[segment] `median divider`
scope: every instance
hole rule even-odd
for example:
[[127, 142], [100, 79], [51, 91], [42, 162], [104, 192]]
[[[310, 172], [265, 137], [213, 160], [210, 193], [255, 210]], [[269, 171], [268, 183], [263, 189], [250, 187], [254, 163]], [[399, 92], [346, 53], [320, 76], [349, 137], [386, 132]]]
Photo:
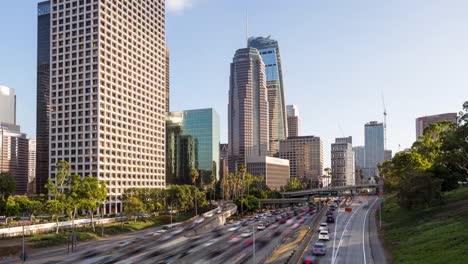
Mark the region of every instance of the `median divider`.
[[301, 260], [305, 254], [307, 250], [308, 246], [311, 242], [317, 228], [320, 223], [321, 219], [325, 216], [326, 210], [327, 212], [326, 207], [323, 207], [317, 212], [316, 217], [311, 225], [311, 227], [303, 240], [300, 244], [297, 249], [289, 259], [287, 262], [289, 264], [301, 263]]

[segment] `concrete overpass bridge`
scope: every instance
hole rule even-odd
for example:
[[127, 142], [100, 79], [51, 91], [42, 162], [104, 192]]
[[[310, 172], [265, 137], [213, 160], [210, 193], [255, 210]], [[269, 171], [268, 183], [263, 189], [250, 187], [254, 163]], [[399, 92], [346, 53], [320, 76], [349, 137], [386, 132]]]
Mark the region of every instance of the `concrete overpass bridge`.
[[284, 198], [300, 197], [319, 196], [327, 196], [328, 194], [326, 193], [331, 193], [335, 192], [338, 194], [342, 193], [346, 191], [351, 191], [356, 193], [358, 190], [367, 189], [373, 189], [375, 188], [378, 193], [382, 193], [382, 185], [378, 184], [360, 184], [360, 185], [338, 186], [339, 187], [325, 188], [321, 188], [304, 190], [291, 192], [283, 192], [282, 194]]

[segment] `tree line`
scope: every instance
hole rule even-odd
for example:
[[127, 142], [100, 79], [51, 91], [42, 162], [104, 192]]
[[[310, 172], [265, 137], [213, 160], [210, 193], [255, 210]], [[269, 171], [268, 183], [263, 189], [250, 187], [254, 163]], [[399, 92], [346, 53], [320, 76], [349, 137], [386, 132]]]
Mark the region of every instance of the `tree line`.
[[383, 178], [384, 182], [384, 187], [387, 192], [392, 192], [396, 193], [398, 203], [402, 207], [407, 209], [428, 207], [442, 202], [442, 192], [453, 190], [459, 186], [459, 182], [467, 181], [468, 177], [468, 101], [463, 104], [463, 110], [459, 112], [456, 123], [446, 121], [432, 124], [425, 128], [424, 133], [414, 143], [410, 150], [397, 153], [393, 158], [379, 165], [380, 174]]

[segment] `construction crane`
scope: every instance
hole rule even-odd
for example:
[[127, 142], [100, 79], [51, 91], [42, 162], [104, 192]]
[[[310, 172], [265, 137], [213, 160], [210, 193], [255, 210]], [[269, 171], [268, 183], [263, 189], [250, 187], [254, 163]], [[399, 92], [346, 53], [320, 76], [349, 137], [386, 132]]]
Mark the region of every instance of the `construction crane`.
[[386, 134], [387, 126], [387, 112], [384, 97], [383, 91], [382, 93], [382, 99], [383, 109], [384, 121], [383, 125], [384, 129], [384, 149], [387, 150], [387, 132]]

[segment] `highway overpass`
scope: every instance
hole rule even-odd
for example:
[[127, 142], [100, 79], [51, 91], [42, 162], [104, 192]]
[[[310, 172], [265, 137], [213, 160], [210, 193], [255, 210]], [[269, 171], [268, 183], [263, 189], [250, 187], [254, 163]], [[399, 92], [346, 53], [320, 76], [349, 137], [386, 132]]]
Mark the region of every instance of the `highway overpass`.
[[362, 184], [358, 185], [342, 186], [337, 187], [327, 188], [321, 188], [304, 190], [291, 192], [283, 192], [282, 194], [284, 198], [295, 197], [313, 196], [317, 196], [321, 193], [330, 191], [331, 192], [335, 191], [336, 192], [341, 193], [345, 191], [351, 191], [356, 192], [357, 190], [373, 188], [380, 188], [379, 184]]

